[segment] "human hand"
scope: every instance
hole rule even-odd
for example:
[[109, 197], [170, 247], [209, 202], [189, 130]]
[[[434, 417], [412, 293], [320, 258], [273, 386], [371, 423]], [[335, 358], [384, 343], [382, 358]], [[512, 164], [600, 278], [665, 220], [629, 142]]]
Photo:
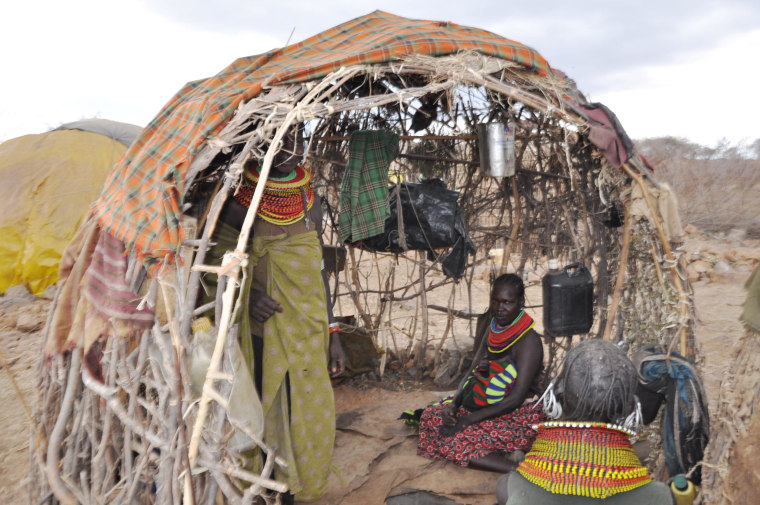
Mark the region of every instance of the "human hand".
[[442, 436], [447, 437], [452, 435], [458, 431], [457, 424], [456, 413], [458, 409], [452, 402], [444, 405], [441, 411], [442, 425], [439, 429], [439, 434]]
[[442, 419], [444, 425], [452, 426], [456, 424], [456, 417], [457, 407], [452, 403], [448, 403], [443, 406], [441, 411], [441, 415]]
[[279, 303], [262, 291], [256, 290], [251, 290], [249, 302], [249, 310], [252, 317], [257, 321], [262, 323], [266, 321], [276, 312], [282, 313], [283, 309]]
[[446, 421], [448, 420], [444, 417], [444, 423], [439, 429], [439, 434], [444, 437], [449, 437], [461, 431], [471, 424], [467, 421], [467, 416], [463, 416], [456, 420], [452, 423]]
[[328, 370], [330, 377], [337, 377], [345, 372], [346, 364], [346, 356], [339, 338], [337, 334], [331, 334], [329, 350], [330, 360]]
[[490, 362], [487, 356], [484, 356], [479, 362], [475, 372], [475, 374], [483, 377], [487, 377], [489, 372]]
[[439, 435], [442, 437], [449, 437], [455, 434], [456, 433], [455, 426], [451, 425], [442, 425], [439, 429]]

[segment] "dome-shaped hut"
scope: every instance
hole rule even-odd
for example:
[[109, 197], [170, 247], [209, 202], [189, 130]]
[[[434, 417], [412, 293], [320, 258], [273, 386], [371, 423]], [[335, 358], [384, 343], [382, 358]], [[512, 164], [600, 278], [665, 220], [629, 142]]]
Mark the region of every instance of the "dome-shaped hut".
[[[376, 11], [284, 48], [239, 59], [213, 77], [187, 84], [155, 117], [110, 174], [91, 215], [72, 242], [64, 279], [47, 328], [34, 447], [36, 500], [50, 490], [60, 502], [177, 503], [192, 496], [196, 503], [249, 503], [266, 489], [285, 490], [277, 449], [261, 436], [261, 418], [255, 407], [240, 415], [233, 413], [238, 297], [249, 255], [249, 235], [255, 212], [250, 210], [234, 247], [217, 266], [207, 257], [222, 206], [238, 191], [247, 159], [261, 160], [260, 178], [266, 179], [274, 155], [291, 124], [302, 123], [309, 144], [304, 157], [327, 214], [324, 242], [346, 252], [346, 271], [333, 279], [337, 313], [351, 314], [383, 353], [378, 373], [393, 359], [412, 364], [419, 376], [436, 373], [445, 359], [446, 340], [465, 347], [472, 342], [478, 307], [471, 294], [489, 273], [508, 268], [535, 282], [549, 259], [586, 266], [594, 278], [594, 325], [583, 335], [628, 342], [633, 349], [646, 343], [677, 344], [688, 352], [694, 327], [691, 293], [672, 243], [678, 240], [676, 224], [666, 214], [668, 200], [612, 113], [602, 105], [587, 103], [572, 81], [531, 48], [490, 32], [447, 22], [412, 20]], [[352, 160], [352, 136], [358, 131], [385, 131], [394, 137], [390, 181], [438, 180], [455, 194], [462, 225], [460, 239], [472, 245], [458, 251], [461, 270], [445, 268], [456, 245], [367, 251], [356, 237], [337, 229], [345, 204], [341, 187]], [[496, 123], [514, 134], [513, 169], [494, 178], [481, 168], [479, 125]], [[198, 336], [205, 331], [198, 319], [215, 308], [201, 395], [194, 395], [191, 378]], [[551, 370], [570, 340], [558, 336], [546, 339]], [[215, 300], [203, 302], [203, 276], [220, 280]], [[428, 295], [442, 289], [449, 304], [438, 311]], [[267, 464], [257, 467], [251, 446], [268, 454]], [[430, 330], [433, 317], [443, 318], [436, 336]], [[249, 209], [255, 209], [261, 195], [254, 193]], [[502, 251], [494, 265], [488, 251]], [[411, 232], [395, 229], [397, 236], [407, 237]]]
[[58, 267], [62, 251], [73, 236], [78, 226], [87, 213], [89, 205], [98, 197], [107, 174], [140, 132], [139, 126], [98, 118], [91, 118], [68, 123], [48, 132], [23, 136], [5, 141], [0, 146], [0, 174], [4, 182], [0, 192], [0, 230], [4, 239], [0, 244], [0, 292], [19, 284], [26, 284], [31, 292], [38, 295], [58, 280]]

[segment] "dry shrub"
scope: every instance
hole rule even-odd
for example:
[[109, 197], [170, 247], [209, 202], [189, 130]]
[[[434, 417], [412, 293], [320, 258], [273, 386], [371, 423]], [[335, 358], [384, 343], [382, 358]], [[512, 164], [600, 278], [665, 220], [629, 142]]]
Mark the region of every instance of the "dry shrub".
[[656, 178], [670, 185], [678, 197], [682, 221], [706, 231], [724, 231], [734, 228], [743, 228], [753, 235], [760, 235], [760, 157], [757, 152], [725, 144], [712, 149], [670, 137], [643, 140], [638, 147], [655, 167]]

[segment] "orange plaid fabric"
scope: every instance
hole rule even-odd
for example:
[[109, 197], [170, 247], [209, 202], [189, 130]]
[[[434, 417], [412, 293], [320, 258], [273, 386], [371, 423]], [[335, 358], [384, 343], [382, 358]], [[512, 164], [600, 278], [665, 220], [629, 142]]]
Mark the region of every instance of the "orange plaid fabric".
[[518, 63], [542, 75], [552, 74], [551, 68], [541, 55], [529, 47], [484, 30], [443, 22], [409, 19], [376, 11], [335, 27], [296, 44], [262, 54], [238, 59], [214, 77], [189, 83], [183, 87], [147, 126], [135, 142], [110, 172], [101, 195], [94, 205], [94, 212], [101, 227], [124, 242], [127, 250], [141, 260], [152, 273], [164, 263], [174, 261], [182, 241], [180, 218], [185, 174], [191, 162], [207, 141], [217, 135], [241, 103], [259, 94], [265, 82], [269, 85], [288, 84], [316, 79], [342, 67], [360, 64], [376, 64], [400, 59], [412, 54], [440, 56], [471, 50]]

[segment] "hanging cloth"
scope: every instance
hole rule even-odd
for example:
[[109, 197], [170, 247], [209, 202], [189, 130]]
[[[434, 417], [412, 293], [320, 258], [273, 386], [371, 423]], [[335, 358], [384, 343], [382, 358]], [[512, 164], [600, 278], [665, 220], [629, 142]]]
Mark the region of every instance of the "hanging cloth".
[[349, 140], [349, 160], [342, 180], [340, 192], [339, 239], [340, 243], [353, 243], [383, 233], [386, 220], [390, 215], [388, 199], [388, 169], [391, 162], [397, 155], [399, 150], [397, 133], [386, 130], [357, 130], [352, 133]]

